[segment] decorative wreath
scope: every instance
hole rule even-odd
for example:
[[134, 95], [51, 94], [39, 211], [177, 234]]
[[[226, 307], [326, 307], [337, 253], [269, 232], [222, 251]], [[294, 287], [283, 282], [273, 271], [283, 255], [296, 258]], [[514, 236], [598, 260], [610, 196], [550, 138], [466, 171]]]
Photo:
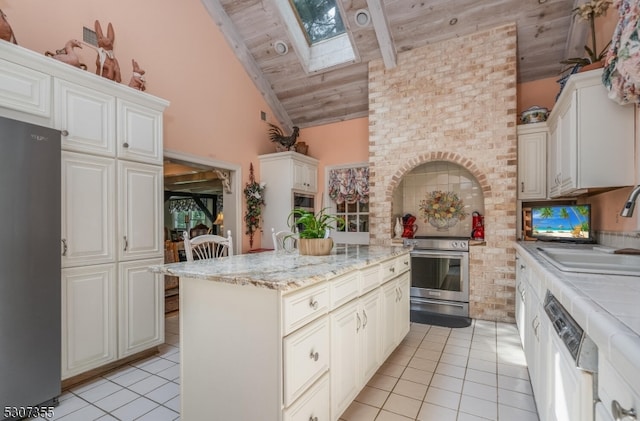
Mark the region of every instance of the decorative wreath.
[[419, 210], [426, 223], [430, 219], [434, 219], [449, 220], [454, 219], [463, 220], [467, 215], [464, 209], [464, 203], [455, 192], [445, 192], [438, 190], [428, 192], [426, 199], [420, 201]]
[[244, 218], [246, 225], [246, 234], [248, 234], [250, 238], [250, 247], [253, 247], [253, 239], [254, 233], [260, 229], [261, 219], [261, 206], [265, 205], [263, 192], [265, 188], [265, 184], [256, 182], [254, 175], [253, 166], [251, 162], [250, 167], [250, 179], [244, 190], [244, 195], [246, 200], [247, 208]]

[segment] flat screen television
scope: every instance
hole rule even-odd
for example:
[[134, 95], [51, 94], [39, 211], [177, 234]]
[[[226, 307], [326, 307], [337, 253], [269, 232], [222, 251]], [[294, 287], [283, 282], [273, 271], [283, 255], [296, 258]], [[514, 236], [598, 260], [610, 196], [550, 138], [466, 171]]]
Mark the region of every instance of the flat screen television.
[[583, 205], [551, 205], [533, 206], [531, 209], [531, 236], [539, 240], [546, 241], [574, 242], [579, 243], [594, 243], [595, 241], [593, 233], [591, 229], [591, 205], [585, 204]]

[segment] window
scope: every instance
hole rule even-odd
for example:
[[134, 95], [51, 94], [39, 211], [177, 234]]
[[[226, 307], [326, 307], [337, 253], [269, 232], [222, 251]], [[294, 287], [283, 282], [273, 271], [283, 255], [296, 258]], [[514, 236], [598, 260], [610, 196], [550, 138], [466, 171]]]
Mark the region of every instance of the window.
[[345, 228], [331, 234], [336, 242], [354, 244], [368, 244], [369, 240], [369, 169], [366, 163], [327, 168], [326, 175], [327, 184], [326, 188], [328, 201], [331, 205], [332, 211], [337, 216], [345, 219]]
[[301, 22], [303, 28], [307, 35], [309, 44], [312, 45], [320, 41], [332, 38], [345, 32], [344, 24], [337, 6], [335, 0], [292, 0], [293, 5]]

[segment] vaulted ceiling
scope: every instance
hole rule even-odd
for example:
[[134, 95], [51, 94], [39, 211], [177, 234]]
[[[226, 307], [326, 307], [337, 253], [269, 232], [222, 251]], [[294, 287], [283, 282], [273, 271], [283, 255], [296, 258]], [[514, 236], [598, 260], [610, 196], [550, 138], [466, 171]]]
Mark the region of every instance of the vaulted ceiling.
[[[276, 5], [277, 0], [201, 0], [222, 32], [285, 130], [293, 126], [306, 127], [368, 116], [368, 61], [382, 59], [387, 67], [395, 67], [398, 53], [452, 38], [467, 35], [477, 31], [515, 22], [517, 26], [518, 82], [525, 82], [559, 75], [562, 66], [559, 62], [569, 57], [583, 56], [587, 25], [572, 18], [572, 10], [586, 0], [336, 0], [343, 13], [343, 20], [356, 51], [356, 60], [324, 71], [307, 73], [301, 64], [285, 20]], [[361, 26], [355, 22], [356, 13], [366, 10], [371, 19], [369, 25]], [[288, 53], [281, 55], [274, 48], [282, 41], [288, 48]]]

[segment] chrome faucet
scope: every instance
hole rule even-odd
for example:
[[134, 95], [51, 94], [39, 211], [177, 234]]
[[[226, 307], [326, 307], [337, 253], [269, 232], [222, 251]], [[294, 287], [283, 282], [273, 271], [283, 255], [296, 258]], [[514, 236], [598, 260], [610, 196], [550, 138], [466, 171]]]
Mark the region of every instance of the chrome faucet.
[[635, 203], [637, 199], [640, 194], [640, 184], [633, 189], [628, 198], [620, 214], [623, 217], [631, 217], [633, 214]]

